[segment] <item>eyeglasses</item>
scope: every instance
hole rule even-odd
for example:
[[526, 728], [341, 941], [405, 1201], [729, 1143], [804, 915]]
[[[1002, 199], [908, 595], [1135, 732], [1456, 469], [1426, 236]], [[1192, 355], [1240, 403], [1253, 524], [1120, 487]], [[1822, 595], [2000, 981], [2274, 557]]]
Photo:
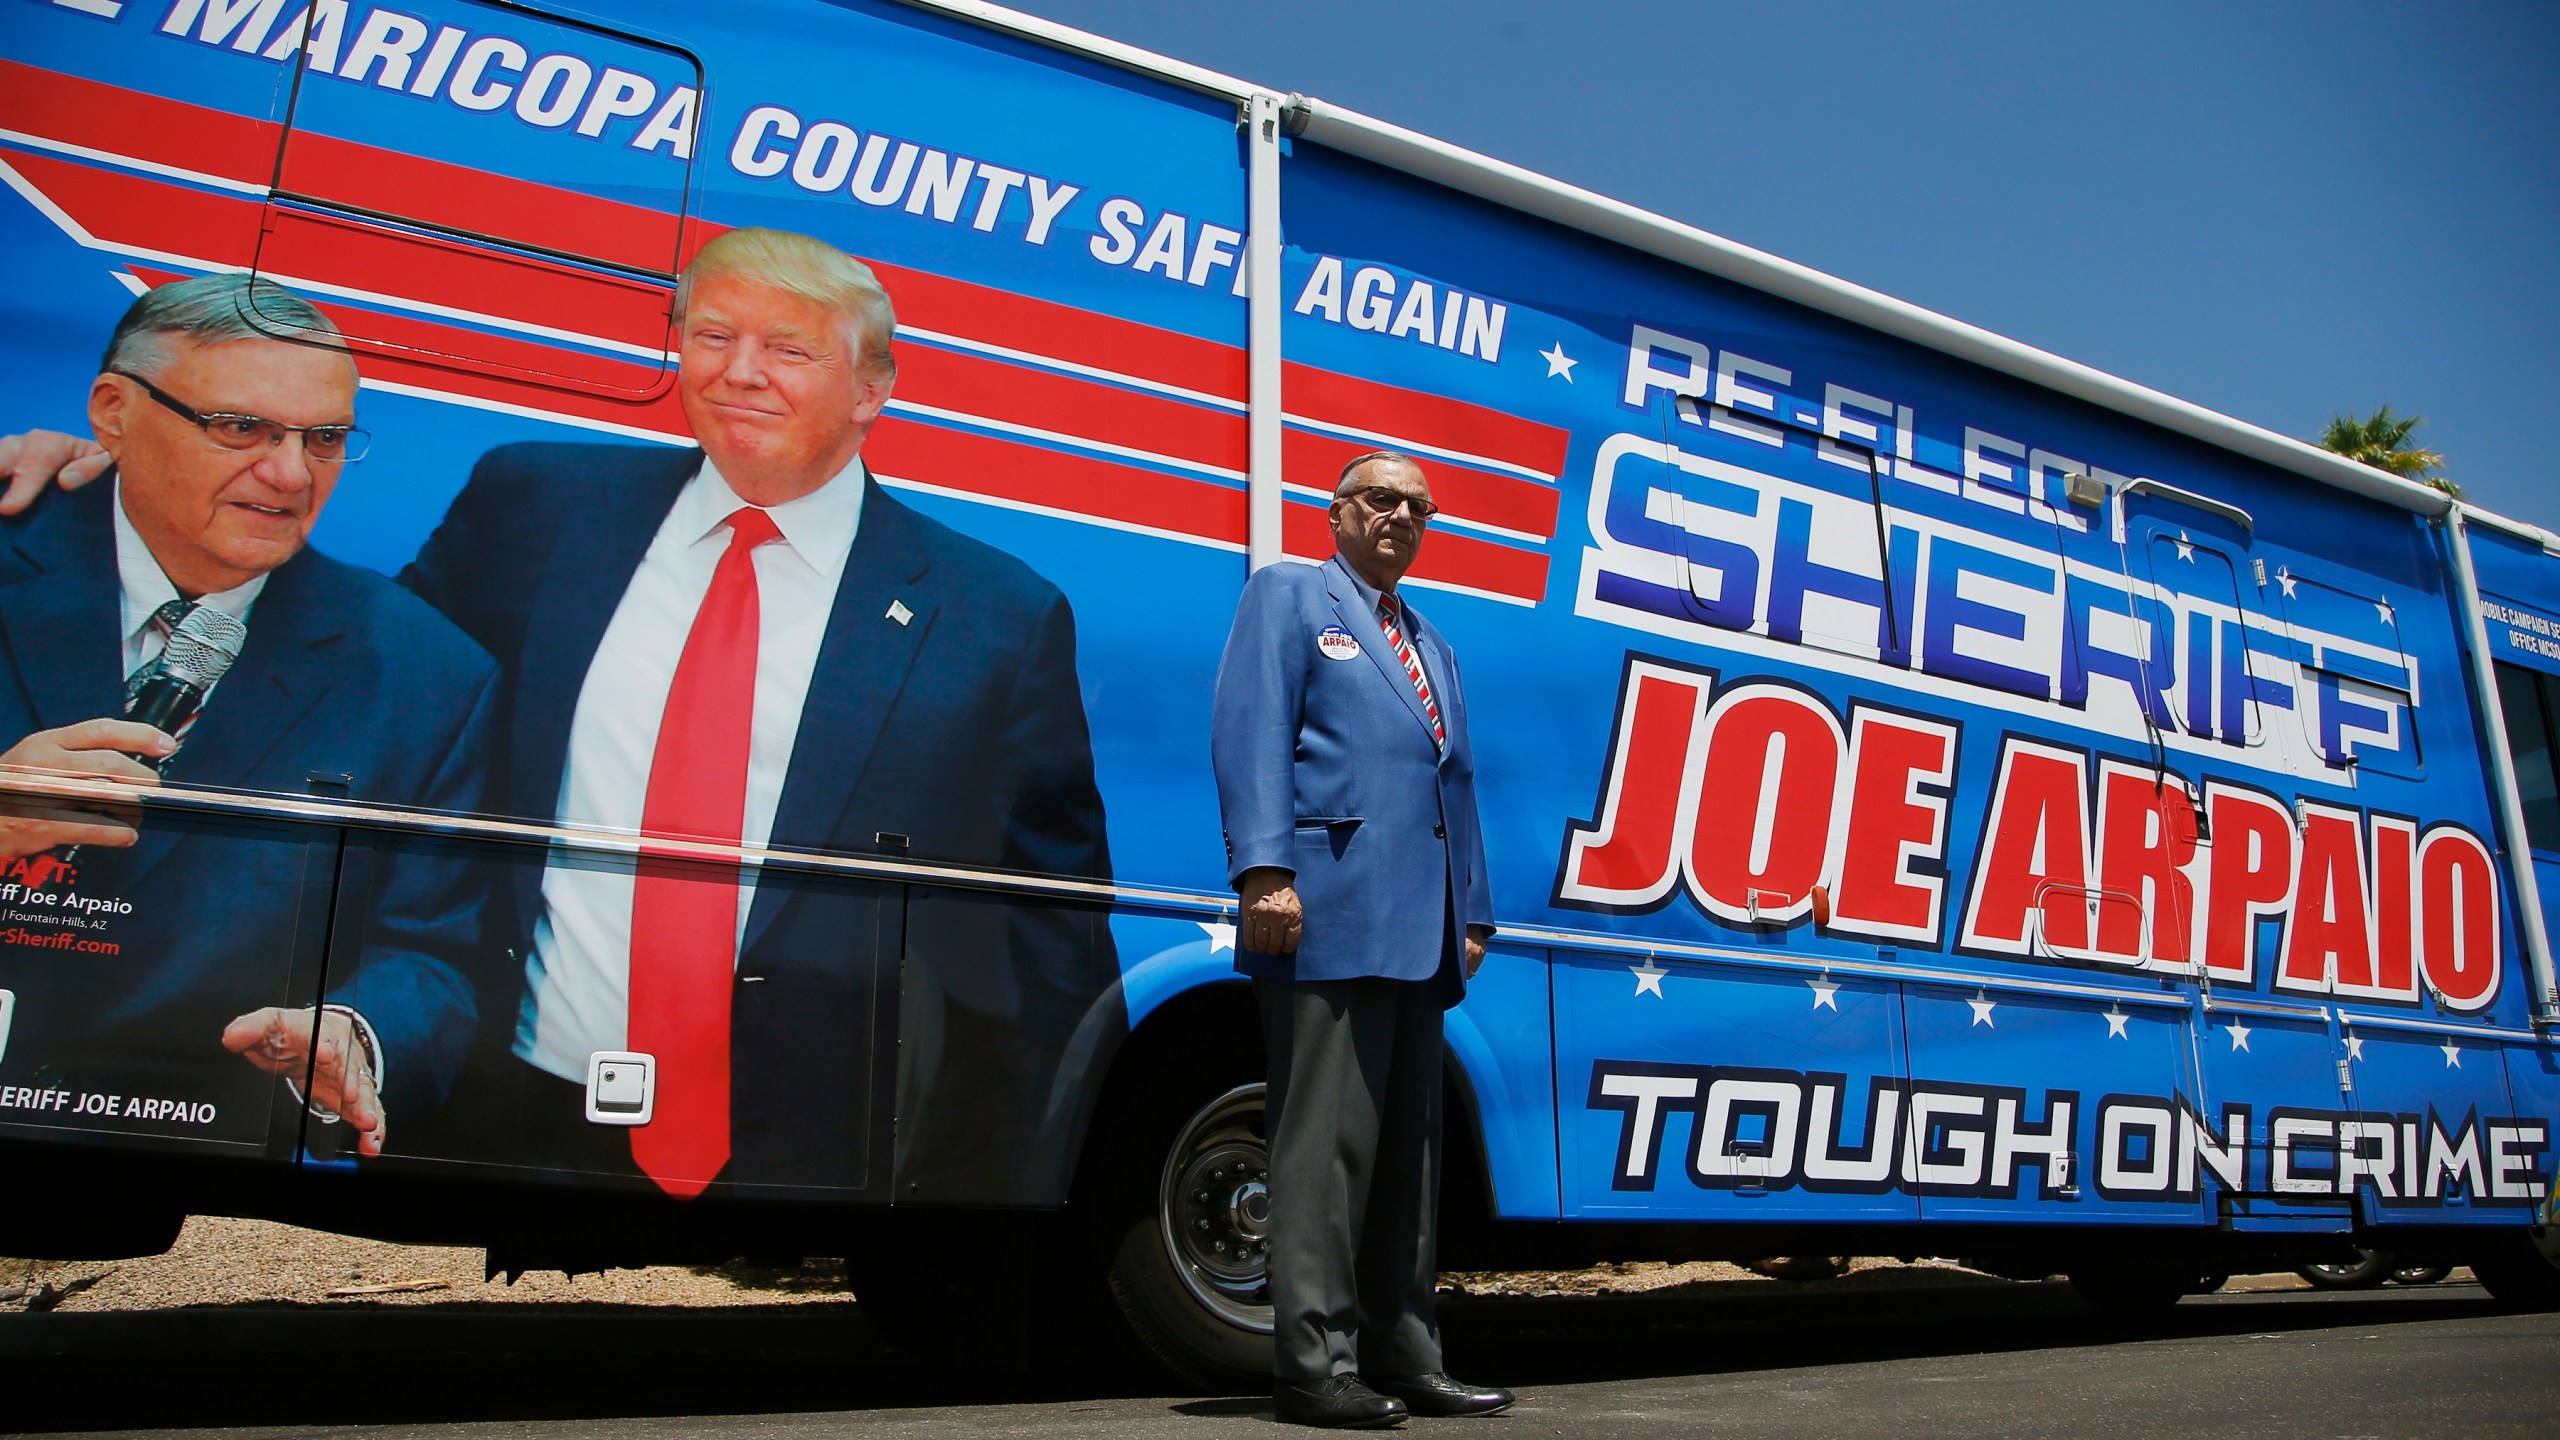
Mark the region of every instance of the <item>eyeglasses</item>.
[[1427, 522], [1441, 511], [1441, 507], [1424, 498], [1410, 496], [1381, 485], [1370, 485], [1337, 498], [1357, 498], [1372, 512], [1382, 517], [1392, 515], [1401, 506], [1409, 506], [1417, 522]]
[[313, 462], [339, 464], [361, 460], [368, 452], [372, 436], [365, 430], [346, 424], [294, 426], [256, 415], [195, 411], [143, 377], [119, 369], [110, 372], [135, 383], [161, 405], [202, 430], [214, 443], [228, 450], [247, 452], [272, 450], [282, 445], [288, 433], [301, 436], [305, 455]]

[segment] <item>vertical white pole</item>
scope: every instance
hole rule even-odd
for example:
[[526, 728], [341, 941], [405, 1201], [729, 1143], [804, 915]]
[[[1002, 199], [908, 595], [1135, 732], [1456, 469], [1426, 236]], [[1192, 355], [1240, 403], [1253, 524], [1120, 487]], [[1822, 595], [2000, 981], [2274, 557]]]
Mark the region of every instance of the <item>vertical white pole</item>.
[[2467, 626], [2475, 691], [2480, 697], [2482, 728], [2509, 865], [2510, 883], [2516, 895], [2516, 911], [2534, 987], [2533, 1015], [2537, 1027], [2560, 1025], [2560, 993], [2535, 875], [2504, 717], [2468, 543], [2468, 532], [2462, 505], [2456, 504], [2446, 514], [2446, 528], [2457, 592]]
[[1249, 231], [1246, 254], [1249, 319], [1249, 416], [1248, 567], [1255, 570], [1280, 561], [1283, 496], [1281, 319], [1281, 98], [1257, 91], [1244, 106], [1249, 160]]

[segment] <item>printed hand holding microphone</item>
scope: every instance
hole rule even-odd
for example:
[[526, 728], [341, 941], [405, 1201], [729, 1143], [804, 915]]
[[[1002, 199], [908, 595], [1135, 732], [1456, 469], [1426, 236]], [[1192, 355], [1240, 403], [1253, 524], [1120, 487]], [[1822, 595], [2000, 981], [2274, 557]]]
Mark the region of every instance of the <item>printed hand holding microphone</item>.
[[[237, 660], [248, 635], [244, 624], [231, 614], [203, 604], [189, 604], [170, 628], [162, 654], [137, 672], [129, 683], [132, 693], [124, 719], [137, 724], [148, 725], [180, 741], [209, 693]], [[177, 751], [160, 756], [129, 751], [138, 762], [163, 773]], [[82, 845], [63, 846], [58, 856], [65, 865], [77, 865]]]

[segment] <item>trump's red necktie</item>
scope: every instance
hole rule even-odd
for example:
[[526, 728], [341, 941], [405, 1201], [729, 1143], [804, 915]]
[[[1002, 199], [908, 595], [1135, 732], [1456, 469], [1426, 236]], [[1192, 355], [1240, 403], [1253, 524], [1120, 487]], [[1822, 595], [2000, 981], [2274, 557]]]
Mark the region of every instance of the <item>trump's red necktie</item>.
[[[635, 882], [629, 981], [628, 1047], [656, 1058], [653, 1119], [632, 1132], [633, 1159], [667, 1194], [689, 1199], [705, 1189], [730, 1157], [731, 1005], [736, 965], [738, 878], [733, 867], [678, 861], [644, 844]], [[747, 506], [729, 516], [730, 538], [681, 650], [661, 721], [644, 800], [643, 833], [733, 844], [741, 841], [750, 755], [761, 604], [751, 552], [780, 535], [769, 515]]]

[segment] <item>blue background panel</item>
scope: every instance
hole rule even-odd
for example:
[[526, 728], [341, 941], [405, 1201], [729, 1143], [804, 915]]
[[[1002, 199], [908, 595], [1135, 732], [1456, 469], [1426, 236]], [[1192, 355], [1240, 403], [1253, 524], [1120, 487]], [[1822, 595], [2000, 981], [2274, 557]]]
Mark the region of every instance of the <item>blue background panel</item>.
[[[1564, 1117], [1564, 1212], [1596, 1218], [1891, 1221], [1917, 1218], [1917, 1207], [1887, 1179], [1838, 1181], [1823, 1189], [1793, 1178], [1810, 1167], [1810, 1149], [1824, 1148], [1844, 1163], [1870, 1139], [1890, 1150], [1893, 1136], [1875, 1133], [1876, 1086], [1900, 1083], [1900, 1002], [1895, 987], [1864, 981], [1670, 961], [1647, 962], [1662, 972], [1658, 995], [1628, 963], [1570, 958], [1555, 966], [1557, 1095]], [[1659, 1141], [1645, 1167], [1649, 1188], [1626, 1175], [1631, 1109], [1596, 1103], [1602, 1072], [1655, 1075], [1670, 1089], [1689, 1086], [1689, 1098], [1664, 1097]], [[1696, 1156], [1700, 1107], [1712, 1107], [1720, 1081], [1748, 1097], [1731, 1106], [1714, 1154]], [[1831, 1094], [1834, 1141], [1823, 1148], [1812, 1134], [1820, 1093]], [[1712, 1172], [1706, 1184], [1691, 1171], [1695, 1163]]]

